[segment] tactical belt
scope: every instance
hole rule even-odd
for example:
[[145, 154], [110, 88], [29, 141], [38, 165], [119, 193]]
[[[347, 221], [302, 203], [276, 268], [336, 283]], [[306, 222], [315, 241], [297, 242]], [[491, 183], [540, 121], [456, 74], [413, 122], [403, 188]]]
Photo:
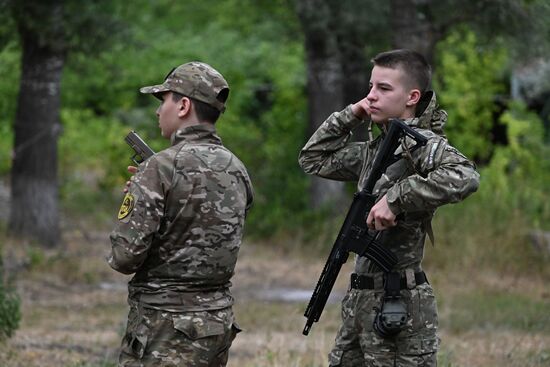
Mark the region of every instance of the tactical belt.
[[[360, 275], [353, 273], [351, 276], [351, 288], [360, 290], [365, 289], [374, 289], [379, 287], [375, 287], [375, 278], [368, 276]], [[414, 273], [415, 282], [415, 286], [423, 284], [428, 282], [427, 278], [424, 272], [420, 272]], [[407, 278], [403, 276], [400, 279], [400, 289], [408, 289], [407, 282]], [[383, 290], [383, 287], [379, 288]]]

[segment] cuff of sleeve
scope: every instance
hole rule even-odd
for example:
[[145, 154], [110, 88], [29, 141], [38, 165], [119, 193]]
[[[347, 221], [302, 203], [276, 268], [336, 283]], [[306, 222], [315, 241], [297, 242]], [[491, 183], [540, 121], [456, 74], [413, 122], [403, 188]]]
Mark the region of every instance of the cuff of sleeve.
[[344, 124], [347, 127], [351, 130], [362, 123], [364, 122], [352, 113], [351, 103], [340, 113], [340, 119]]
[[401, 205], [399, 191], [399, 185], [397, 184], [390, 188], [386, 194], [386, 198], [389, 209], [391, 210], [393, 214], [397, 216], [403, 212]]

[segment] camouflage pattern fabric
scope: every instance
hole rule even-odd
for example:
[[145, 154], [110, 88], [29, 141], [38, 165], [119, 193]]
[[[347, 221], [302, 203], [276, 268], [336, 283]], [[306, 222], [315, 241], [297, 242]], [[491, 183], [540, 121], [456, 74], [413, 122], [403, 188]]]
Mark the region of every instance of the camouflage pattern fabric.
[[126, 334], [122, 341], [119, 366], [131, 367], [162, 366], [206, 366], [226, 366], [228, 358], [228, 352], [233, 340], [240, 329], [236, 326], [231, 308], [213, 311], [203, 311], [180, 313], [175, 313], [145, 308], [138, 303], [131, 303]]
[[342, 318], [343, 322], [337, 334], [335, 345], [329, 356], [329, 362], [331, 366], [341, 366], [345, 367], [356, 366], [388, 367], [399, 366], [436, 366], [436, 354], [439, 344], [439, 339], [436, 334], [438, 323], [436, 303], [432, 287], [426, 283], [411, 289], [402, 290], [401, 295], [407, 306], [408, 316], [405, 329], [400, 332], [395, 338], [386, 339], [379, 336], [373, 329], [373, 322], [382, 302], [383, 294], [383, 289], [367, 290], [351, 289], [346, 295], [342, 302]]
[[221, 309], [233, 305], [233, 300], [229, 288], [242, 238], [245, 215], [252, 202], [252, 187], [246, 169], [239, 159], [223, 146], [220, 139], [215, 133], [215, 125], [201, 124], [176, 131], [172, 147], [156, 154], [141, 164], [132, 181], [120, 211], [118, 224], [111, 234], [112, 251], [108, 262], [113, 269], [126, 274], [136, 273], [129, 283], [129, 298], [144, 303], [150, 308], [173, 312]]
[[[381, 232], [380, 241], [397, 255], [399, 262], [395, 269], [404, 277], [408, 274], [422, 271], [421, 263], [424, 255], [424, 245], [427, 232], [431, 230], [431, 221], [436, 209], [442, 205], [460, 201], [478, 189], [479, 177], [474, 164], [449, 143], [443, 134], [443, 128], [448, 114], [437, 108], [436, 97], [433, 93], [423, 112], [418, 117], [404, 121], [428, 138], [428, 144], [412, 152], [407, 149], [413, 144], [406, 137], [397, 151], [403, 158], [391, 165], [377, 182], [372, 192], [380, 199], [387, 193], [388, 205], [394, 214], [399, 215], [397, 226]], [[342, 361], [342, 365], [406, 366], [431, 365], [429, 361], [434, 360], [437, 349], [437, 313], [433, 293], [429, 284], [416, 287], [418, 293], [415, 297], [409, 296], [413, 328], [399, 333], [391, 349], [389, 341], [382, 342], [372, 331], [372, 307], [380, 307], [380, 301], [373, 290], [351, 290], [343, 307], [344, 321], [336, 339], [336, 347], [330, 356], [332, 365], [338, 365], [340, 360], [359, 360], [363, 354], [363, 364]], [[384, 134], [369, 142], [351, 142], [351, 130], [363, 122], [354, 116], [349, 105], [344, 111], [333, 113], [312, 136], [300, 153], [299, 162], [305, 172], [325, 178], [344, 181], [357, 181], [360, 190], [368, 176]], [[355, 273], [380, 278], [383, 274], [366, 257], [356, 257]], [[428, 359], [425, 364], [412, 363], [416, 359]], [[422, 318], [427, 315], [431, 315], [426, 324]]]
[[252, 186], [246, 169], [237, 157], [224, 147], [212, 124], [201, 124], [176, 131], [172, 139], [172, 146], [154, 155], [141, 164], [132, 180], [119, 212], [117, 225], [110, 235], [112, 248], [108, 262], [113, 269], [126, 274], [136, 273], [128, 284], [130, 309], [126, 335], [123, 340], [120, 358], [120, 366], [224, 366], [227, 360], [227, 351], [238, 329], [234, 322], [232, 310], [233, 298], [229, 289], [242, 239], [245, 216], [253, 201]]
[[[140, 89], [140, 93], [152, 94], [161, 99], [160, 94], [169, 91], [176, 92], [181, 94], [198, 100], [208, 104], [223, 112], [225, 109], [225, 101], [229, 92], [228, 84], [221, 74], [209, 65], [201, 62], [194, 61], [179, 66], [169, 73], [164, 82], [158, 85], [144, 87]], [[225, 92], [220, 94], [223, 90]]]

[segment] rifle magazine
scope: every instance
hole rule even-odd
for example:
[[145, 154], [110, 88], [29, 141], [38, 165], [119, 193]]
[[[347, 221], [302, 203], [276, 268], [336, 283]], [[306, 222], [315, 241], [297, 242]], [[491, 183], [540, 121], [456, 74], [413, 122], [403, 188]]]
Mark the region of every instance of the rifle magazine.
[[396, 255], [392, 251], [381, 245], [377, 241], [372, 241], [370, 245], [366, 249], [364, 256], [371, 260], [385, 272], [389, 272], [398, 263], [398, 259]]

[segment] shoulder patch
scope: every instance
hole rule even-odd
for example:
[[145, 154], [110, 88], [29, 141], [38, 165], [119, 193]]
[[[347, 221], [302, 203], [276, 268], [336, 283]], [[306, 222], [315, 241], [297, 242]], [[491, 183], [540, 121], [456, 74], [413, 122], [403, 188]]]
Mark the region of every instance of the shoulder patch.
[[132, 211], [134, 207], [135, 201], [135, 200], [134, 196], [130, 193], [126, 193], [118, 213], [118, 219], [121, 220], [127, 217]]

